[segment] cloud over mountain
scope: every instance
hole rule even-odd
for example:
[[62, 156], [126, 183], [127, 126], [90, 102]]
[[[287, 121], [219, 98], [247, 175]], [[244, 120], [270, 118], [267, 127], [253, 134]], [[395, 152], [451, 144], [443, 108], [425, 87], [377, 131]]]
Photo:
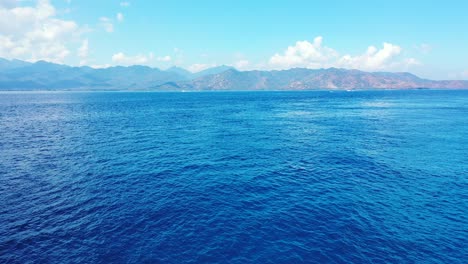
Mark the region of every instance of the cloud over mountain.
[[112, 57], [112, 61], [118, 65], [135, 65], [140, 64], [144, 65], [154, 59], [154, 56], [152, 52], [147, 55], [140, 54], [132, 56], [127, 55], [122, 52], [120, 52], [115, 54]]
[[278, 53], [274, 55], [270, 58], [269, 63], [273, 68], [281, 69], [285, 69], [295, 67], [315, 68], [319, 68], [327, 65], [337, 58], [338, 54], [334, 49], [327, 47], [322, 45], [323, 38], [319, 36], [314, 39], [312, 43], [306, 40], [302, 41], [297, 41], [294, 46], [290, 46], [285, 50], [283, 54]]
[[402, 48], [397, 45], [385, 42], [383, 43], [383, 47], [379, 49], [374, 46], [369, 46], [364, 54], [356, 55], [349, 55], [351, 54], [341, 55], [337, 50], [323, 45], [323, 38], [319, 36], [311, 42], [306, 40], [296, 42], [294, 46], [289, 46], [282, 54], [276, 53], [270, 58], [268, 66], [274, 69], [287, 69], [297, 67], [301, 67], [315, 69], [319, 68], [336, 67], [352, 69], [371, 70], [371, 71], [380, 70], [389, 70], [398, 67], [418, 64], [417, 60], [413, 58], [401, 58]]

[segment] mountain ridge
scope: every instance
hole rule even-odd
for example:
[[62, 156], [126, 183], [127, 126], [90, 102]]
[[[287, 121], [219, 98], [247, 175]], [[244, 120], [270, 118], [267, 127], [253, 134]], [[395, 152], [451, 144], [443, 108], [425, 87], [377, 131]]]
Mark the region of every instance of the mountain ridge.
[[241, 71], [237, 70], [233, 67], [224, 65], [211, 68], [195, 73], [190, 72], [185, 69], [175, 66], [165, 70], [141, 65], [123, 66], [117, 66], [96, 69], [86, 66], [79, 67], [64, 65], [43, 61], [33, 63], [17, 60], [8, 60], [0, 58], [0, 90], [142, 90], [165, 91], [193, 91], [272, 90], [313, 90], [320, 89], [343, 90], [372, 89], [415, 89], [419, 88], [438, 89], [468, 89], [468, 80], [430, 80], [421, 78], [409, 72], [367, 72], [355, 69], [330, 68], [326, 69], [293, 68], [286, 70], [263, 70]]

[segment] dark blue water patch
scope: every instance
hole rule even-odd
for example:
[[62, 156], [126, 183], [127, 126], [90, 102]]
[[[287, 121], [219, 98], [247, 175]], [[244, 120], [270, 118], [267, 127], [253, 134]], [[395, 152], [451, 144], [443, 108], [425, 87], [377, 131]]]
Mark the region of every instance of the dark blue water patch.
[[468, 257], [468, 220], [466, 216], [468, 209], [468, 91], [428, 91], [413, 91], [202, 93], [72, 93], [68, 92], [26, 93], [0, 93], [0, 263], [207, 263], [211, 262], [234, 263], [464, 263]]

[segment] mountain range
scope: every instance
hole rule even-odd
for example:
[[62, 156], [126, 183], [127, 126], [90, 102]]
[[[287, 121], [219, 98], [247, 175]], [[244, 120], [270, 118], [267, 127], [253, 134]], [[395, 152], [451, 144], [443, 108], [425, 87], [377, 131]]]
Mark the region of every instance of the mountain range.
[[180, 67], [173, 67], [166, 70], [137, 65], [126, 67], [120, 66], [98, 69], [85, 66], [81, 67], [74, 67], [42, 61], [32, 63], [19, 60], [8, 60], [0, 58], [0, 90], [140, 90], [163, 91], [209, 91], [252, 90], [303, 90], [326, 89], [344, 90], [367, 89], [414, 89], [418, 88], [439, 89], [468, 89], [468, 80], [455, 80], [437, 81], [420, 78], [410, 73], [402, 72], [367, 72], [355, 70], [333, 68], [323, 69], [314, 69], [296, 68], [278, 71], [239, 71], [229, 66], [219, 66], [195, 73], [190, 72]]

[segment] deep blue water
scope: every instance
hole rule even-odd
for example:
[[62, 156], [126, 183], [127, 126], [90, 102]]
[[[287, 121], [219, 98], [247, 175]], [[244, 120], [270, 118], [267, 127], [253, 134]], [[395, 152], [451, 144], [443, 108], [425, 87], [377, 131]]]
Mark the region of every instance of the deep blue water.
[[0, 93], [0, 263], [346, 263], [467, 263], [468, 255], [468, 91], [417, 91], [333, 92], [167, 93], [88, 92]]

